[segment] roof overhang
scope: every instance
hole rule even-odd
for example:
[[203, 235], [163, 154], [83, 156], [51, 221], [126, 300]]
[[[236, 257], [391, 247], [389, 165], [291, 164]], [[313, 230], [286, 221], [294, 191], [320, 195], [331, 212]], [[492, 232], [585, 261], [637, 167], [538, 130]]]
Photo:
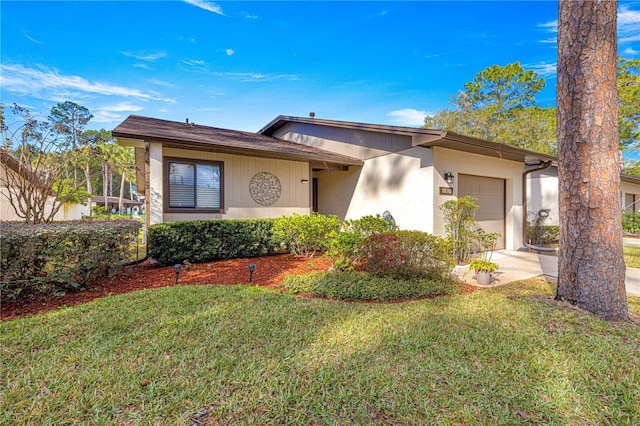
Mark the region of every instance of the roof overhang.
[[314, 169], [329, 169], [346, 170], [350, 166], [358, 166], [364, 163], [359, 159], [288, 141], [254, 133], [222, 129], [190, 123], [183, 123], [131, 115], [111, 132], [121, 145], [143, 148], [145, 141], [159, 143], [166, 147], [173, 148], [225, 153], [238, 155], [308, 162]]
[[538, 164], [543, 161], [555, 161], [556, 157], [523, 149], [510, 145], [462, 135], [451, 132], [432, 129], [362, 123], [288, 116], [278, 116], [257, 133], [270, 136], [289, 123], [296, 123], [309, 124], [328, 127], [333, 127], [406, 136], [411, 137], [413, 146], [431, 148], [436, 146], [449, 149], [520, 162], [527, 165]]
[[451, 132], [442, 131], [439, 137], [432, 137], [429, 141], [419, 137], [414, 139], [414, 146], [432, 147], [436, 146], [448, 149], [461, 151], [491, 157], [509, 160], [523, 163], [526, 165], [538, 164], [545, 161], [558, 161], [555, 156], [534, 152], [510, 145], [462, 135]]

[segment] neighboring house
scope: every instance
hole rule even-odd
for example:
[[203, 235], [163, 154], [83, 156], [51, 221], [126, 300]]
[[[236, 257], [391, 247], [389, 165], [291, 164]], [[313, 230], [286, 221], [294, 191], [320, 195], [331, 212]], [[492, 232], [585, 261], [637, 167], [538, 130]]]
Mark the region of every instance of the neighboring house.
[[[11, 191], [14, 195], [17, 189], [14, 184], [19, 180], [24, 179], [39, 179], [28, 171], [28, 167], [21, 167], [19, 160], [4, 150], [0, 154], [3, 165], [0, 169], [0, 220], [5, 221], [24, 221], [24, 219], [18, 216], [15, 211], [9, 200], [9, 195]], [[89, 214], [88, 206], [84, 206], [76, 203], [65, 203], [54, 216], [54, 221], [60, 221], [79, 220], [84, 216]], [[51, 196], [46, 199], [45, 211], [50, 212], [55, 198]], [[9, 177], [7, 173], [11, 174]]]
[[[558, 175], [557, 164], [555, 163], [547, 169], [534, 172], [530, 176], [527, 182], [527, 209], [529, 220], [534, 219], [539, 212], [544, 210], [548, 210], [548, 216], [544, 225], [559, 225], [558, 186]], [[621, 208], [625, 210], [640, 212], [640, 177], [625, 174], [621, 174], [620, 194]]]
[[[141, 213], [143, 209], [143, 202], [140, 201], [130, 200], [124, 197], [122, 201], [124, 212], [121, 214], [131, 214], [134, 212]], [[106, 208], [114, 214], [119, 208], [120, 198], [115, 196], [107, 196], [106, 199], [107, 204]], [[95, 196], [90, 199], [92, 207], [93, 206], [105, 207], [105, 196]]]

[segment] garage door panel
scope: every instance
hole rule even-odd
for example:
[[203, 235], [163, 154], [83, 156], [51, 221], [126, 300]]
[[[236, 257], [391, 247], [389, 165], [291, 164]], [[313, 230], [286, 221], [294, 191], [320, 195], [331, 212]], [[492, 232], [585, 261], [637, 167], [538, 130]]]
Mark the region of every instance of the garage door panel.
[[493, 178], [469, 175], [459, 175], [458, 190], [458, 195], [461, 197], [468, 195], [477, 199], [476, 203], [480, 207], [476, 210], [475, 217], [478, 226], [488, 232], [498, 232], [502, 235], [498, 238], [496, 248], [501, 249], [505, 247], [504, 239], [505, 227], [505, 183], [504, 179]]

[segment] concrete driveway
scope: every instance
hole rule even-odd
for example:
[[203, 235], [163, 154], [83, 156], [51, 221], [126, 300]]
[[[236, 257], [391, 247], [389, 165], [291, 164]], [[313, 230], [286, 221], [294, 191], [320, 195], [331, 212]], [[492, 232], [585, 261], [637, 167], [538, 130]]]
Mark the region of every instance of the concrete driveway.
[[[499, 250], [493, 253], [492, 261], [497, 262], [500, 266], [498, 270], [494, 274], [493, 286], [544, 275], [550, 277], [557, 278], [558, 274], [558, 259], [556, 256], [539, 254], [523, 251], [517, 251]], [[630, 294], [640, 296], [640, 269], [636, 268], [627, 268], [625, 283], [627, 293]], [[457, 267], [456, 274], [464, 281], [470, 284], [477, 285], [473, 272], [468, 270], [468, 267]]]

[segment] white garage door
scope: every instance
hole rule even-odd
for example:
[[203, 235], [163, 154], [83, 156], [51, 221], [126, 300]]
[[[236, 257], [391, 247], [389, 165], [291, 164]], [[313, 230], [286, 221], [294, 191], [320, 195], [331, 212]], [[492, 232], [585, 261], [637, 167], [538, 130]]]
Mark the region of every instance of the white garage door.
[[504, 249], [505, 245], [504, 239], [505, 227], [505, 180], [501, 179], [459, 174], [458, 192], [459, 198], [467, 195], [477, 198], [476, 202], [479, 206], [476, 212], [476, 221], [478, 226], [488, 232], [498, 232], [502, 235], [497, 240], [497, 249]]

